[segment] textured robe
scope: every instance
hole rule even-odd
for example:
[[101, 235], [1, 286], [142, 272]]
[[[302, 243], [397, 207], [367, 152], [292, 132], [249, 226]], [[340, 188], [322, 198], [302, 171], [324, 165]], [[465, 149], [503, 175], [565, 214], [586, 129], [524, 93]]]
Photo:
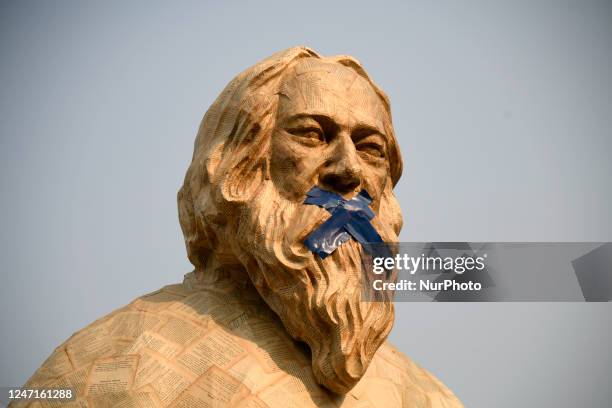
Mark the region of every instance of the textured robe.
[[312, 372], [308, 348], [290, 338], [277, 316], [266, 305], [252, 287], [245, 289], [229, 281], [204, 286], [197, 283], [192, 274], [188, 274], [183, 284], [171, 285], [137, 299], [77, 332], [55, 350], [24, 386], [28, 388], [73, 388], [78, 398], [68, 403], [40, 401], [10, 406], [135, 407], [376, 407], [450, 408], [463, 407], [458, 399], [439, 381], [386, 342], [377, 351], [365, 375], [350, 392], [342, 396], [330, 392], [316, 383]]

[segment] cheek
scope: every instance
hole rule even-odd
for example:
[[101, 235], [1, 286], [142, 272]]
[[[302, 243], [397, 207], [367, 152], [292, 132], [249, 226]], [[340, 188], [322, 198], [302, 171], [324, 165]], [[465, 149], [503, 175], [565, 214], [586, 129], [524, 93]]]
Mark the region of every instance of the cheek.
[[271, 149], [270, 172], [275, 185], [283, 192], [286, 197], [294, 200], [301, 199], [312, 186], [316, 179], [317, 170], [322, 164], [321, 154], [316, 153], [316, 148], [304, 146], [298, 143], [290, 141], [290, 138], [280, 133], [274, 133]]
[[363, 178], [364, 187], [373, 199], [372, 207], [377, 212], [379, 207], [381, 198], [386, 187], [390, 180], [389, 175], [389, 171], [387, 167], [373, 166], [365, 166]]

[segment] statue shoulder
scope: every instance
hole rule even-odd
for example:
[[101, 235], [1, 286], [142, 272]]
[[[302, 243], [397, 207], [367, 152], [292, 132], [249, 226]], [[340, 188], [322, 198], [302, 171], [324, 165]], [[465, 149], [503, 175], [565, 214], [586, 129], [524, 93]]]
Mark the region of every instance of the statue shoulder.
[[60, 387], [73, 389], [81, 406], [114, 406], [136, 402], [142, 406], [172, 406], [195, 401], [205, 406], [213, 400], [229, 404], [246, 399], [256, 406], [309, 406], [303, 401], [311, 401], [310, 406], [324, 406], [329, 404], [329, 394], [314, 381], [307, 352], [288, 336], [278, 318], [261, 303], [238, 298], [230, 293], [195, 289], [182, 285], [171, 285], [141, 297], [73, 334], [68, 340], [58, 347], [29, 380], [25, 386], [40, 388]]
[[[375, 380], [380, 383], [393, 383], [395, 387], [395, 399], [402, 401], [401, 405], [406, 407], [431, 408], [443, 407], [448, 408], [463, 408], [462, 404], [454, 394], [441, 382], [430, 373], [418, 365], [389, 342], [385, 342], [378, 350], [365, 377], [371, 382]], [[375, 400], [378, 396], [369, 396], [370, 400]], [[387, 392], [383, 395], [388, 398], [391, 393]]]
[[[149, 294], [138, 297], [127, 305], [112, 312], [71, 335], [66, 341], [57, 347], [26, 383], [25, 387], [34, 388], [57, 386], [73, 388], [79, 396], [88, 396], [96, 392], [95, 373], [115, 364], [130, 367], [124, 373], [131, 370], [129, 383], [121, 383], [124, 389], [134, 388], [137, 367], [142, 367], [149, 355], [162, 356], [170, 360], [192, 340], [200, 336], [216, 321], [220, 324], [230, 324], [232, 319], [239, 318], [241, 313], [237, 308], [227, 304], [221, 293], [210, 293], [200, 290], [194, 290], [183, 284], [166, 286]], [[117, 370], [111, 375], [118, 375], [123, 370]]]

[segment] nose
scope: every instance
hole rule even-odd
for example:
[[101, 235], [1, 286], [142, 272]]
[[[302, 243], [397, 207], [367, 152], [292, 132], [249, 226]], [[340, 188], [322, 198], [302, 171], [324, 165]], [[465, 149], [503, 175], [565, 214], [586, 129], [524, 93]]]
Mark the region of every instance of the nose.
[[325, 188], [343, 194], [349, 193], [354, 191], [361, 185], [362, 173], [358, 155], [352, 140], [348, 135], [338, 135], [330, 147], [332, 149], [330, 155], [327, 159], [320, 175], [319, 180], [320, 184]]

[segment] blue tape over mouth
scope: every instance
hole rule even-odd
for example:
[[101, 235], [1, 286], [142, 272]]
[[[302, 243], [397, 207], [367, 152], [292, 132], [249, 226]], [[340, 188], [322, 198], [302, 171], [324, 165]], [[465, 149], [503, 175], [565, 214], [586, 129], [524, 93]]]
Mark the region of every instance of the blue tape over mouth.
[[332, 253], [342, 244], [352, 238], [362, 244], [369, 243], [380, 243], [384, 242], [370, 221], [375, 215], [369, 206], [372, 200], [366, 190], [362, 190], [358, 195], [350, 200], [347, 200], [340, 195], [314, 186], [308, 193], [304, 203], [319, 206], [331, 213], [331, 217], [322, 224], [307, 237], [304, 242], [308, 249], [323, 259]]

